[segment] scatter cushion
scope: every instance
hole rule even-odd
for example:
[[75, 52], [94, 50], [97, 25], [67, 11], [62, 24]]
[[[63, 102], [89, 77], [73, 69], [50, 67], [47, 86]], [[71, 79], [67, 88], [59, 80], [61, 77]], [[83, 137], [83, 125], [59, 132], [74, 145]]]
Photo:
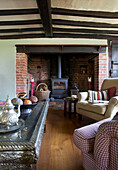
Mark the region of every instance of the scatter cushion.
[[116, 87], [112, 87], [104, 90], [107, 90], [108, 94], [109, 100], [116, 95]]
[[89, 100], [93, 100], [91, 99], [96, 100], [108, 100], [109, 99], [108, 95], [108, 91], [107, 90], [101, 91], [95, 91], [89, 90], [88, 92]]
[[108, 94], [107, 90], [103, 90], [105, 91], [95, 91], [94, 94], [94, 100], [108, 100]]

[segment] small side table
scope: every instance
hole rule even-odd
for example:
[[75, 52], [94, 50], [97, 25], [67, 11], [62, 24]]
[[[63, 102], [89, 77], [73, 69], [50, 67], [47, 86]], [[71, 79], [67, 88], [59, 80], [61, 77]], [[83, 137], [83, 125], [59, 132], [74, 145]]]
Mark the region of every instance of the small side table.
[[[76, 104], [78, 100], [78, 98], [71, 98], [71, 97], [70, 98], [68, 97], [64, 99], [64, 116], [66, 116], [67, 112], [69, 114], [69, 117], [71, 118], [71, 114], [73, 114], [73, 113], [76, 114]], [[72, 108], [71, 106], [72, 106], [72, 103], [74, 103], [74, 112], [71, 111]], [[68, 106], [68, 109], [67, 109], [67, 106]], [[68, 110], [68, 111], [67, 111]]]

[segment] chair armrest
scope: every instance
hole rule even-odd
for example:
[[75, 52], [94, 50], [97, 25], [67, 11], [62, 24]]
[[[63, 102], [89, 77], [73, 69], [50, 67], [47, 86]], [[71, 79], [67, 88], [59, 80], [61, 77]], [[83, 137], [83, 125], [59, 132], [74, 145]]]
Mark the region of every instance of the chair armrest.
[[[104, 123], [100, 126], [96, 135], [94, 149], [94, 157], [97, 164], [104, 168], [109, 166], [109, 161], [111, 161], [111, 158], [112, 157], [116, 154], [117, 150], [118, 134], [118, 121], [112, 121], [110, 122], [106, 122]], [[114, 144], [116, 139], [117, 139], [116, 144]], [[111, 155], [111, 157], [109, 156]]]
[[76, 129], [74, 130], [73, 139], [74, 143], [81, 151], [86, 153], [91, 152], [93, 151], [94, 147], [94, 143], [97, 130], [98, 130], [99, 124], [95, 123], [94, 124], [88, 125], [81, 128]]
[[88, 96], [88, 92], [80, 92], [76, 95], [78, 96], [78, 101], [82, 101], [87, 100]]
[[111, 117], [112, 118], [113, 118], [118, 110], [118, 96], [114, 96], [116, 97], [112, 97], [109, 101], [108, 107], [106, 113], [105, 114], [105, 118]]
[[85, 153], [92, 152], [93, 152], [94, 148], [94, 143], [96, 134], [100, 125], [105, 122], [111, 121], [111, 119], [109, 118], [107, 119], [105, 119], [100, 121], [96, 123], [94, 123], [90, 125], [85, 126], [74, 130], [73, 139], [75, 145], [81, 150]]

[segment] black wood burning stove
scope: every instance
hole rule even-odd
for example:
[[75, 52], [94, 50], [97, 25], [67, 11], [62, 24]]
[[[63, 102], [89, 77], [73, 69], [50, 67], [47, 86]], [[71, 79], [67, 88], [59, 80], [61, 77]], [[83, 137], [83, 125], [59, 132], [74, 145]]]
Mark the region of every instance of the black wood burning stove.
[[68, 78], [61, 78], [61, 57], [59, 54], [58, 59], [58, 78], [51, 78], [52, 88], [52, 92], [51, 97], [60, 98], [66, 97], [68, 94]]
[[52, 96], [51, 94], [52, 97], [61, 98], [66, 97], [68, 94], [68, 78], [53, 78], [51, 79], [52, 83]]

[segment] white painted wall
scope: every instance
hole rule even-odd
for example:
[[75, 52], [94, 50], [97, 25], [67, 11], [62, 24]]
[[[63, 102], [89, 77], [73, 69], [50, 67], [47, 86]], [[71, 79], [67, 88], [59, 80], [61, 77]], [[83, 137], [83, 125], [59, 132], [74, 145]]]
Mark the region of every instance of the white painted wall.
[[56, 38], [44, 38], [40, 39], [31, 39], [7, 40], [0, 40], [0, 100], [6, 100], [8, 94], [10, 97], [10, 99], [14, 98], [16, 94], [16, 49], [15, 45], [19, 45], [22, 44], [26, 45], [31, 44], [35, 45], [48, 44], [70, 44], [87, 45], [107, 45], [107, 41], [105, 40], [79, 39], [75, 39], [67, 38], [69, 39], [61, 38], [62, 39]]
[[8, 96], [9, 94], [10, 98], [13, 98], [16, 91], [15, 83], [16, 81], [16, 58], [15, 60], [16, 56], [16, 50], [15, 50], [16, 48], [8, 43], [3, 43], [1, 44], [0, 42], [0, 100], [3, 100], [7, 98], [7, 94]]

